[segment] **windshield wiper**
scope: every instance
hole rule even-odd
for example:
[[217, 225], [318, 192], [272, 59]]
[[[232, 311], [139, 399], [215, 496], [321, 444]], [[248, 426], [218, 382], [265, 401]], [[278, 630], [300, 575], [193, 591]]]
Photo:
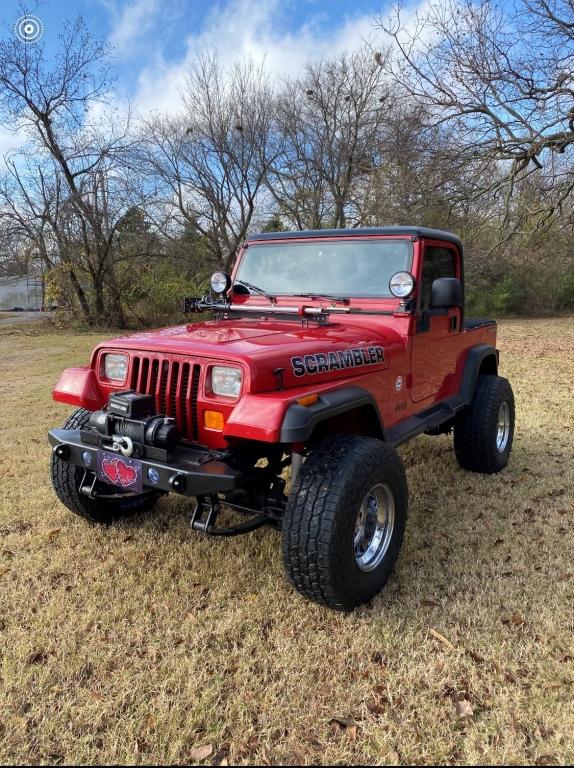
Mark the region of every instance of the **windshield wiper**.
[[349, 303], [349, 298], [347, 297], [323, 293], [310, 292], [308, 293], [303, 293], [293, 294], [294, 296], [308, 298], [322, 298], [340, 301], [344, 303]]
[[253, 291], [265, 297], [272, 303], [276, 303], [276, 298], [274, 295], [270, 294], [261, 288], [253, 284], [243, 280], [235, 280], [235, 284], [241, 285], [245, 287], [250, 291]]

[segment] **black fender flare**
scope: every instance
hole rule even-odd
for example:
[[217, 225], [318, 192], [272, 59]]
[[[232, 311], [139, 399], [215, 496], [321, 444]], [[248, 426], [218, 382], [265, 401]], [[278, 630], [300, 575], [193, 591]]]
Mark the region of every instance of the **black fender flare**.
[[382, 437], [385, 433], [378, 406], [373, 396], [366, 390], [360, 387], [348, 386], [320, 394], [316, 403], [308, 406], [292, 403], [286, 411], [280, 431], [280, 442], [284, 444], [302, 442], [308, 440], [317, 424], [344, 413], [367, 406], [372, 408], [376, 418], [375, 427]]
[[499, 352], [496, 348], [487, 344], [478, 344], [470, 349], [465, 359], [461, 382], [460, 395], [467, 405], [472, 401], [477, 381], [485, 362], [490, 372], [498, 373]]

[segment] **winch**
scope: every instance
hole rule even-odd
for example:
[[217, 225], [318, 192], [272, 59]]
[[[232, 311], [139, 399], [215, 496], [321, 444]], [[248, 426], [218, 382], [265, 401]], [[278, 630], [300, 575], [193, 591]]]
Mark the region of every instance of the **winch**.
[[146, 447], [170, 451], [180, 442], [180, 435], [174, 420], [156, 413], [155, 396], [147, 394], [141, 394], [131, 390], [111, 394], [106, 408], [92, 413], [88, 422], [89, 430], [104, 439], [102, 444], [109, 449], [130, 456], [142, 457], [146, 452]]

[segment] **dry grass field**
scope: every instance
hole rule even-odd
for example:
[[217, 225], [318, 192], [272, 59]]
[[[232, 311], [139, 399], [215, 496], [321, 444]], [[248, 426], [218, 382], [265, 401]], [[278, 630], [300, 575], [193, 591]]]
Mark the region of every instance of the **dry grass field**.
[[517, 401], [517, 432], [510, 467], [498, 477], [477, 476], [461, 471], [455, 462], [450, 438], [421, 437], [402, 450], [411, 492], [409, 526], [398, 568], [383, 595], [354, 615], [339, 615], [302, 600], [284, 581], [277, 533], [267, 529], [235, 540], [209, 540], [189, 531], [182, 500], [162, 499], [156, 512], [107, 529], [92, 527], [71, 515], [57, 501], [46, 478], [49, 453], [45, 430], [63, 421], [69, 409], [52, 402], [49, 391], [62, 367], [86, 361], [96, 336], [29, 335], [12, 326], [0, 331], [0, 634], [0, 763], [96, 763], [315, 764], [551, 764], [574, 761], [574, 320], [506, 321], [500, 326], [502, 373], [512, 379]]

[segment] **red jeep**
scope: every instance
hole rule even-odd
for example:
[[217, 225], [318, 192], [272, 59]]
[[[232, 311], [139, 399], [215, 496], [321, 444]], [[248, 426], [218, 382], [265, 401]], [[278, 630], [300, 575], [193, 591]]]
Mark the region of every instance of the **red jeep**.
[[[54, 389], [54, 399], [78, 407], [62, 429], [51, 429], [53, 487], [61, 501], [77, 515], [103, 524], [152, 506], [160, 495], [173, 492], [196, 498], [190, 518], [193, 529], [212, 535], [236, 535], [268, 523], [281, 529], [284, 564], [290, 580], [303, 595], [334, 608], [348, 610], [371, 599], [385, 584], [398, 557], [407, 518], [407, 480], [396, 447], [417, 435], [454, 432], [455, 455], [462, 468], [485, 473], [499, 472], [507, 464], [512, 444], [515, 418], [513, 392], [507, 380], [498, 376], [495, 321], [465, 318], [462, 242], [451, 233], [417, 227], [388, 227], [345, 230], [269, 233], [252, 236], [240, 251], [232, 276], [217, 272], [212, 278], [212, 296], [186, 300], [186, 312], [214, 312], [213, 320], [130, 335], [98, 345], [88, 366], [65, 370]], [[221, 508], [246, 517], [236, 525], [217, 526]], [[291, 467], [291, 488], [287, 495], [284, 474]]]

